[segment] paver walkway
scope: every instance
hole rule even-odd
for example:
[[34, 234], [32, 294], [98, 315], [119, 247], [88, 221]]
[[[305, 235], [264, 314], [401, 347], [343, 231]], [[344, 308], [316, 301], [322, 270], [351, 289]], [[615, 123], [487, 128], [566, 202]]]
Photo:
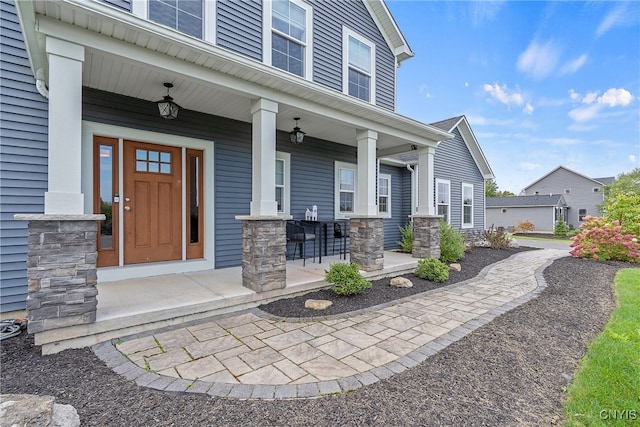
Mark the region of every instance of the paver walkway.
[[356, 389], [388, 377], [412, 367], [500, 315], [535, 297], [546, 285], [541, 272], [553, 259], [568, 255], [566, 250], [545, 249], [520, 253], [486, 268], [473, 279], [354, 313], [306, 319], [288, 319], [278, 318], [256, 309], [180, 328], [95, 345], [92, 350], [114, 370], [139, 385], [172, 392], [189, 392], [248, 399], [304, 398]]

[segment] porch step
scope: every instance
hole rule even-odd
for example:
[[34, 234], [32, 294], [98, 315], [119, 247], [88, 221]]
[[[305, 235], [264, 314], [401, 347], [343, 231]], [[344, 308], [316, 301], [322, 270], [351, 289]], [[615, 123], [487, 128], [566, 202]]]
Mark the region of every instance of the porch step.
[[[252, 308], [279, 299], [298, 296], [329, 286], [324, 280], [324, 270], [328, 268], [331, 262], [343, 262], [328, 256], [327, 262], [320, 264], [297, 265], [297, 261], [287, 265], [287, 287], [258, 294], [241, 286], [241, 268], [205, 271], [187, 274], [177, 274], [118, 282], [112, 282], [98, 285], [98, 306], [96, 323], [72, 326], [35, 333], [35, 344], [41, 346], [42, 354], [53, 354], [66, 349], [87, 347], [102, 342], [171, 326], [184, 324]], [[369, 281], [404, 274], [415, 270], [418, 261], [405, 254], [385, 252], [385, 267], [382, 271], [363, 273]]]

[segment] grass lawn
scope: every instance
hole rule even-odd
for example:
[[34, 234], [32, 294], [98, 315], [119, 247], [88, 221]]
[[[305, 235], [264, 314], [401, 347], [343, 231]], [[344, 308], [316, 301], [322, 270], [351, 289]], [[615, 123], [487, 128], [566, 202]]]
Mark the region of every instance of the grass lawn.
[[623, 426], [640, 425], [640, 268], [621, 269], [617, 274], [614, 283], [614, 288], [618, 304], [603, 332], [594, 339], [581, 363], [567, 394], [567, 400], [564, 407], [568, 426]]
[[567, 241], [567, 242], [571, 241], [571, 237], [562, 238], [564, 237], [557, 237], [549, 233], [549, 237], [539, 237], [539, 235], [535, 236], [533, 236], [518, 234], [520, 235], [511, 235], [510, 237], [517, 239], [528, 240], [552, 241]]

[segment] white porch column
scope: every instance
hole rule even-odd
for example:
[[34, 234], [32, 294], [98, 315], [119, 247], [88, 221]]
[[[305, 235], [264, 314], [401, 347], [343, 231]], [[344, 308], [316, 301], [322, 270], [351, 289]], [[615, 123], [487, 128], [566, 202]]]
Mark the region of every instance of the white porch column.
[[84, 47], [47, 36], [46, 43], [46, 51], [48, 56], [49, 68], [48, 155], [48, 190], [45, 194], [45, 214], [67, 214], [71, 215], [84, 213], [84, 196], [81, 190], [81, 131], [82, 109], [82, 70], [84, 58]]
[[436, 215], [435, 206], [434, 202], [435, 198], [434, 167], [434, 163], [435, 147], [428, 147], [419, 151], [418, 152], [419, 169], [418, 176], [418, 191], [419, 189], [418, 200], [417, 215], [426, 215], [431, 216]]
[[251, 110], [252, 116], [252, 200], [250, 206], [251, 216], [277, 216], [277, 203], [275, 199], [275, 172], [276, 150], [276, 115], [278, 111], [278, 106], [276, 102], [265, 99], [259, 99], [253, 103]]
[[356, 135], [358, 145], [357, 152], [357, 164], [358, 168], [357, 177], [357, 198], [355, 212], [355, 216], [366, 215], [377, 215], [376, 190], [376, 146], [378, 134], [374, 131], [368, 130], [359, 131]]

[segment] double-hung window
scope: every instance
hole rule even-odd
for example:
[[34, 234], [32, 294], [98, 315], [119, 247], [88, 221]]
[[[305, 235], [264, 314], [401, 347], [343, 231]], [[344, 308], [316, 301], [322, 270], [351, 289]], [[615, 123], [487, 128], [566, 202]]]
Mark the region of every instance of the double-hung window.
[[385, 217], [391, 217], [391, 176], [387, 174], [380, 174], [378, 178], [378, 214]]
[[450, 181], [446, 180], [436, 179], [436, 197], [437, 215], [442, 216], [444, 220], [448, 223], [450, 223]]
[[375, 103], [375, 44], [352, 31], [343, 27], [343, 91], [348, 94], [355, 97], [368, 102]]
[[286, 153], [276, 152], [275, 177], [275, 198], [277, 205], [277, 213], [280, 215], [286, 215], [290, 214], [290, 195], [289, 191], [290, 187], [290, 153]]
[[215, 43], [215, 1], [201, 0], [149, 0], [145, 1], [132, 1], [132, 14], [166, 26], [172, 28], [181, 32], [210, 42]]
[[273, 66], [305, 78], [310, 79], [311, 71], [311, 48], [310, 44], [311, 38], [311, 6], [299, 0], [274, 0], [265, 4], [266, 21], [265, 46], [265, 61]]
[[356, 165], [340, 162], [335, 162], [335, 169], [336, 197], [335, 206], [336, 204], [335, 215], [336, 218], [346, 218], [346, 216], [355, 212], [356, 194]]
[[473, 228], [473, 217], [474, 189], [472, 184], [462, 183], [462, 228]]

